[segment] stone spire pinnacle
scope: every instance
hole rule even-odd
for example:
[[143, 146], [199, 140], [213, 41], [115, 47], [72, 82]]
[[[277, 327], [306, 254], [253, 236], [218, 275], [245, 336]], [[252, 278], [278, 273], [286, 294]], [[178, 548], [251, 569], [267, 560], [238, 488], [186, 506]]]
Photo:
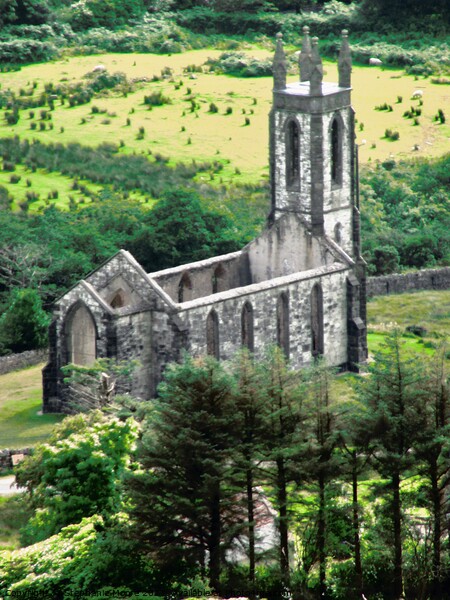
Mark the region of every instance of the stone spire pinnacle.
[[310, 95], [322, 95], [322, 91], [323, 69], [322, 62], [319, 54], [318, 45], [318, 40], [317, 36], [312, 38], [311, 57], [312, 57], [311, 64], [310, 87]]
[[304, 25], [303, 30], [302, 49], [299, 58], [300, 80], [301, 82], [310, 80], [312, 65], [311, 46], [309, 35], [309, 27]]
[[278, 33], [276, 36], [277, 40], [276, 47], [272, 69], [274, 78], [274, 90], [281, 90], [286, 88], [287, 63], [282, 41], [282, 33]]
[[338, 62], [339, 82], [339, 87], [351, 87], [351, 77], [352, 65], [351, 54], [349, 45], [348, 40], [348, 30], [342, 30], [342, 42], [341, 44]]

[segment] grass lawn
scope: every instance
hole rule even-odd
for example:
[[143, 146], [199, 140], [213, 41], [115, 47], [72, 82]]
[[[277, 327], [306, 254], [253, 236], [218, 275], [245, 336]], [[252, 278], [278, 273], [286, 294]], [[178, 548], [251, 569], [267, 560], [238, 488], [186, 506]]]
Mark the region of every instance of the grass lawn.
[[[87, 104], [70, 108], [67, 103], [62, 107], [58, 101], [52, 115], [53, 130], [31, 130], [28, 111], [22, 111], [19, 122], [13, 127], [0, 118], [0, 136], [18, 135], [22, 138], [38, 139], [46, 143], [66, 143], [77, 141], [87, 145], [97, 145], [102, 142], [122, 143], [121, 152], [159, 153], [170, 158], [172, 163], [180, 161], [220, 161], [224, 169], [211, 181], [217, 185], [231, 183], [254, 183], [268, 178], [268, 116], [271, 106], [271, 77], [240, 78], [206, 72], [194, 74], [195, 80], [185, 69], [190, 65], [204, 65], [208, 57], [220, 55], [219, 50], [203, 49], [170, 56], [143, 54], [114, 54], [74, 57], [52, 63], [26, 66], [17, 72], [0, 74], [0, 87], [18, 92], [36, 82], [36, 93], [40, 95], [46, 82], [77, 82], [98, 64], [104, 64], [110, 72], [123, 71], [129, 79], [146, 77], [146, 81], [137, 83], [135, 91], [124, 96], [106, 95]], [[433, 121], [438, 109], [448, 106], [448, 86], [434, 84], [428, 79], [417, 80], [399, 70], [354, 65], [352, 78], [353, 90], [352, 99], [358, 121], [356, 128], [361, 163], [390, 158], [408, 158], [414, 156], [440, 156], [448, 149], [449, 119], [442, 125]], [[409, 100], [415, 88], [423, 91], [422, 113], [417, 126], [401, 115], [412, 106], [419, 108], [419, 100]], [[50, 184], [46, 187], [37, 181], [37, 174], [29, 172], [25, 175], [37, 189], [42, 188], [41, 199], [45, 200], [45, 190], [64, 188], [58, 174], [49, 173]], [[144, 96], [160, 90], [172, 103], [150, 109], [143, 102]], [[325, 80], [337, 81], [336, 63], [324, 62]], [[153, 75], [159, 75], [166, 66], [172, 70], [171, 78], [155, 82], [150, 81]], [[4, 177], [0, 183], [5, 184], [13, 195], [24, 194], [17, 184], [9, 184], [9, 178]], [[387, 128], [400, 132], [399, 141], [390, 141], [383, 137]], [[255, 48], [247, 53], [262, 58], [269, 56], [269, 51]], [[392, 111], [379, 111], [374, 108], [384, 103], [392, 107]], [[212, 101], [218, 107], [218, 113], [208, 112]], [[106, 112], [92, 114], [92, 105]], [[140, 127], [146, 131], [141, 139], [137, 139]], [[68, 201], [67, 194], [63, 193], [58, 202]], [[190, 99], [198, 105], [192, 113]], [[35, 122], [39, 121], [39, 107], [35, 112]], [[288, 81], [295, 81], [297, 77], [289, 75]], [[412, 151], [415, 144], [420, 150]], [[225, 115], [228, 107], [233, 111]]]
[[62, 415], [47, 414], [41, 415], [42, 393], [41, 365], [0, 376], [0, 448], [21, 448], [31, 446], [46, 440], [54, 424], [62, 420]]

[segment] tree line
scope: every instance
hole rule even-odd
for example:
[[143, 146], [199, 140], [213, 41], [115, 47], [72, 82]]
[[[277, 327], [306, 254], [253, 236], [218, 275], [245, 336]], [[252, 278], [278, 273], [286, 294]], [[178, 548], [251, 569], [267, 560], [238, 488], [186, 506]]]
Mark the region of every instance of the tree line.
[[[450, 558], [448, 515], [450, 462], [449, 455], [449, 389], [445, 351], [429, 359], [408, 355], [398, 331], [393, 333], [368, 368], [368, 375], [354, 379], [353, 392], [321, 361], [298, 372], [291, 371], [281, 351], [274, 347], [261, 362], [243, 351], [229, 363], [220, 363], [209, 357], [189, 358], [168, 368], [156, 399], [146, 404], [118, 398], [101, 413], [97, 410], [67, 418], [51, 440], [17, 468], [18, 483], [27, 487], [34, 514], [23, 533], [26, 544], [40, 543], [51, 536], [67, 536], [65, 526], [87, 526], [87, 519], [102, 519], [96, 544], [102, 544], [105, 552], [101, 567], [91, 553], [83, 568], [83, 584], [124, 586], [136, 593], [152, 586], [160, 592], [181, 595], [187, 590], [279, 598], [288, 589], [295, 597], [340, 600], [365, 597], [439, 599], [449, 598]], [[23, 565], [7, 575], [3, 589], [65, 590], [69, 583], [49, 569], [46, 577], [25, 581], [27, 570]], [[111, 581], [99, 577], [116, 558], [107, 554], [123, 543], [130, 553]], [[261, 547], [261, 532], [268, 514], [262, 510], [270, 502], [276, 532], [269, 547]], [[14, 554], [0, 557], [0, 575], [4, 575], [15, 561]], [[21, 553], [33, 557], [35, 552], [32, 544]]]

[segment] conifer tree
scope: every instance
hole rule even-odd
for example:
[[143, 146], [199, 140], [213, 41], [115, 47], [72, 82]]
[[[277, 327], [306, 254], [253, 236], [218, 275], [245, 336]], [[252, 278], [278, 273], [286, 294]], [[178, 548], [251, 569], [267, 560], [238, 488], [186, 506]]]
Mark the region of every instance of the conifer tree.
[[211, 588], [218, 592], [222, 557], [233, 530], [231, 526], [238, 518], [235, 514], [234, 491], [231, 480], [231, 463], [237, 426], [232, 379], [217, 361], [209, 357], [194, 360], [186, 356], [182, 364], [173, 364], [166, 370], [164, 383], [159, 387], [159, 396], [154, 402], [154, 409], [147, 419], [139, 456], [142, 467], [128, 482], [134, 506], [131, 513], [136, 522], [136, 535], [147, 550], [166, 565], [184, 564], [194, 568], [200, 567], [203, 574], [208, 576]]
[[430, 584], [430, 593], [432, 598], [438, 600], [442, 598], [444, 577], [442, 540], [445, 534], [449, 537], [448, 525], [445, 521], [445, 516], [449, 511], [450, 463], [450, 395], [448, 370], [445, 351], [445, 347], [441, 347], [431, 359], [423, 385], [426, 389], [427, 398], [425, 427], [421, 432], [417, 447], [417, 453], [421, 462], [420, 473], [425, 478], [428, 503], [432, 522], [432, 578]]
[[374, 362], [369, 365], [370, 376], [362, 380], [359, 390], [359, 398], [366, 403], [371, 415], [371, 426], [374, 443], [373, 463], [382, 477], [389, 480], [388, 498], [392, 520], [393, 548], [393, 563], [392, 590], [394, 598], [401, 598], [404, 594], [402, 538], [402, 509], [401, 480], [414, 463], [415, 457], [414, 451], [420, 434], [424, 429], [426, 422], [426, 412], [425, 407], [426, 395], [422, 384], [423, 372], [423, 365], [418, 358], [408, 357], [401, 340], [401, 333], [396, 330], [387, 338], [382, 352], [376, 353]]

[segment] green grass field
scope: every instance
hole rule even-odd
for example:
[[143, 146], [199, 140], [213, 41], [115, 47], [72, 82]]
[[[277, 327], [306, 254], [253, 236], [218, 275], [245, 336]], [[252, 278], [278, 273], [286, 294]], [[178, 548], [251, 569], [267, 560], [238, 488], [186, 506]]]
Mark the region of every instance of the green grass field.
[[0, 448], [22, 448], [35, 445], [46, 440], [54, 424], [62, 420], [62, 415], [46, 414], [41, 414], [42, 392], [42, 378], [41, 371], [43, 364], [34, 367], [0, 376]]
[[[35, 93], [40, 94], [46, 83], [77, 82], [98, 64], [105, 65], [110, 73], [121, 71], [130, 79], [147, 79], [136, 84], [136, 90], [124, 96], [105, 95], [84, 105], [71, 108], [57, 102], [52, 117], [53, 130], [39, 131], [39, 109], [35, 109], [36, 130], [31, 130], [28, 111], [22, 111], [20, 121], [14, 126], [7, 125], [4, 119], [0, 118], [0, 136], [18, 135], [22, 138], [37, 139], [49, 143], [66, 143], [75, 141], [88, 145], [97, 145], [102, 142], [122, 143], [121, 152], [159, 153], [170, 158], [171, 162], [198, 160], [203, 161], [219, 160], [224, 167], [213, 183], [254, 183], [268, 177], [268, 115], [271, 105], [271, 78], [240, 78], [206, 72], [194, 74], [195, 80], [184, 70], [190, 65], [204, 65], [209, 57], [217, 57], [221, 51], [210, 49], [166, 56], [145, 54], [114, 54], [74, 57], [48, 64], [25, 66], [18, 72], [0, 73], [0, 87], [18, 92], [36, 83]], [[416, 80], [399, 70], [355, 66], [353, 70], [353, 103], [358, 121], [357, 132], [361, 162], [417, 156], [440, 156], [448, 149], [449, 124], [437, 124], [433, 119], [439, 108], [445, 109], [448, 105], [448, 86], [432, 84], [429, 78]], [[60, 206], [68, 202], [68, 181], [56, 173], [47, 174], [50, 182], [45, 182], [44, 173], [19, 173], [24, 181], [17, 184], [9, 184], [9, 174], [2, 173], [0, 181], [20, 201], [25, 195], [25, 179], [32, 181], [30, 189], [40, 194], [41, 201], [32, 204], [32, 210], [36, 210], [44, 203], [49, 191], [55, 189], [60, 192], [57, 202]], [[412, 106], [419, 107], [419, 101], [409, 99], [415, 89], [423, 90], [422, 114], [417, 126], [401, 115]], [[143, 102], [144, 96], [160, 89], [173, 103], [149, 109]], [[325, 80], [337, 81], [336, 64], [324, 62]], [[159, 75], [167, 67], [173, 71], [168, 79], [157, 82], [150, 81], [153, 75]], [[389, 141], [383, 136], [387, 127], [400, 133], [399, 141]], [[268, 58], [270, 52], [255, 48], [248, 53], [259, 58]], [[393, 107], [392, 112], [378, 111], [374, 108], [384, 103]], [[218, 106], [218, 113], [208, 112], [212, 101]], [[200, 106], [191, 113], [191, 98]], [[143, 139], [137, 139], [140, 127], [145, 129]], [[93, 115], [92, 106], [98, 107], [102, 112]], [[421, 148], [416, 152], [412, 149], [416, 144]], [[231, 114], [225, 114], [228, 107], [232, 109]]]

